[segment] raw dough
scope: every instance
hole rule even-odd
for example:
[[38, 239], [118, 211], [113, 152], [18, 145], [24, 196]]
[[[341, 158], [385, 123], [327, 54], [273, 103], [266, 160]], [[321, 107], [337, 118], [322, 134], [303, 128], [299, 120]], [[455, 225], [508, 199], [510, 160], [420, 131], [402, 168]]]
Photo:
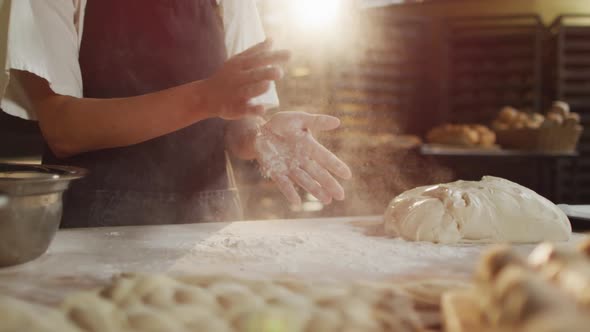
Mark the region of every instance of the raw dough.
[[440, 185], [419, 187], [405, 192], [393, 199], [386, 211], [384, 218], [384, 230], [389, 235], [402, 237], [408, 240], [444, 243], [473, 242], [498, 242], [531, 243], [545, 241], [567, 241], [571, 234], [571, 226], [567, 217], [556, 205], [526, 187], [498, 177], [486, 176], [480, 181], [459, 181]]

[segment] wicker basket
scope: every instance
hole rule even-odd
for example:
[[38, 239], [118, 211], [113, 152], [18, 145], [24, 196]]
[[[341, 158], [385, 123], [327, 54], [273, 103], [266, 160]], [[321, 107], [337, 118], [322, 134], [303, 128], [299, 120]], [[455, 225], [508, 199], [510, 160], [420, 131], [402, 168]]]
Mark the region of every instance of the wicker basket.
[[574, 152], [583, 130], [582, 126], [571, 127], [567, 126], [553, 127], [534, 129], [518, 129], [496, 130], [497, 138], [497, 142], [504, 148], [510, 149], [539, 151], [562, 152]]

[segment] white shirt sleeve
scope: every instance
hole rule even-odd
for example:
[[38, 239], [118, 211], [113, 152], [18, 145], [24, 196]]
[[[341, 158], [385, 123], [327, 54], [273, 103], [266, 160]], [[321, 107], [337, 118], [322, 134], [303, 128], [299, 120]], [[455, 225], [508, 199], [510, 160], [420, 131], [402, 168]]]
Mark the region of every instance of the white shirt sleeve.
[[[37, 119], [23, 89], [19, 83], [17, 75], [11, 75], [11, 70], [27, 71], [47, 80], [54, 93], [76, 97], [83, 97], [82, 78], [78, 59], [83, 30], [84, 12], [87, 0], [0, 0], [0, 63], [4, 63], [4, 71], [0, 73], [0, 106], [6, 113], [26, 119]], [[217, 0], [221, 5], [224, 24], [226, 48], [230, 57], [264, 40], [265, 35], [256, 5], [255, 0]], [[252, 100], [252, 103], [265, 105], [267, 109], [277, 107], [279, 103], [274, 82], [271, 88], [264, 94]]]
[[[262, 42], [266, 37], [258, 11], [256, 4], [256, 0], [217, 0], [221, 7], [224, 25], [225, 35], [225, 43], [229, 58], [230, 57], [239, 53], [258, 43]], [[272, 82], [271, 87], [266, 93], [253, 99], [250, 103], [263, 105], [268, 109], [280, 106], [274, 82]]]
[[81, 97], [83, 93], [81, 73], [78, 60], [79, 49], [82, 33], [82, 27], [84, 8], [86, 0], [4, 0], [0, 8], [0, 63], [4, 63], [4, 71], [0, 73], [0, 106], [6, 113], [26, 119], [37, 119], [23, 89], [19, 83], [17, 75], [11, 74], [11, 70], [18, 70], [30, 72], [48, 81], [51, 89], [57, 94]]

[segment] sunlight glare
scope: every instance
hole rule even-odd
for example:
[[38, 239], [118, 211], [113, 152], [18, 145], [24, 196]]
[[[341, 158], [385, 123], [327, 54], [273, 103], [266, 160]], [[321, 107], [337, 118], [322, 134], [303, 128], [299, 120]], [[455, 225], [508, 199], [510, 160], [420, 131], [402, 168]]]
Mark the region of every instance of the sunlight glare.
[[292, 2], [295, 18], [299, 25], [305, 28], [321, 28], [326, 27], [333, 23], [337, 17], [340, 9], [341, 0], [297, 0]]

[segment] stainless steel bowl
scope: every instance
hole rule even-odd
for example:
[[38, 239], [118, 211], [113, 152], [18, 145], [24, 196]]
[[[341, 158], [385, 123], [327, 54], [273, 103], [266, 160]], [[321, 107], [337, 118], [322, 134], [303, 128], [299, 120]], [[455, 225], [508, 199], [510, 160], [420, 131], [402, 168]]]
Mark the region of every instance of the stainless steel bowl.
[[40, 256], [46, 251], [54, 237], [59, 226], [62, 215], [62, 194], [68, 187], [71, 181], [85, 176], [86, 170], [71, 167], [38, 165], [0, 164], [0, 267], [4, 267], [24, 263]]

